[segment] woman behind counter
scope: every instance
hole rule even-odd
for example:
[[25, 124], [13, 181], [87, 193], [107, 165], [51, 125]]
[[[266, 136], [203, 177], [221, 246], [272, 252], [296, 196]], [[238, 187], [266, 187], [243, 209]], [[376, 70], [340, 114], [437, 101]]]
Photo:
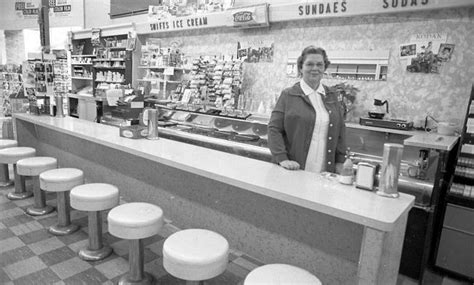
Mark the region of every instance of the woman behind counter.
[[298, 73], [302, 76], [301, 80], [292, 86], [283, 90], [271, 115], [268, 127], [268, 145], [273, 156], [274, 161], [283, 167], [290, 170], [303, 169], [307, 171], [318, 173], [325, 171], [334, 172], [339, 172], [345, 159], [346, 144], [345, 135], [344, 110], [339, 101], [336, 93], [320, 83], [324, 73], [330, 63], [325, 50], [314, 46], [307, 46], [297, 60]]

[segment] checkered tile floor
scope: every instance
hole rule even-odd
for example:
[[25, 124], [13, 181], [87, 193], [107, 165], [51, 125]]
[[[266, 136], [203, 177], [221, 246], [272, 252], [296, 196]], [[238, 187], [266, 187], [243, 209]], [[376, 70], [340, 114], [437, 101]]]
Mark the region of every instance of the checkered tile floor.
[[[10, 201], [5, 195], [15, 189], [12, 187], [0, 188], [0, 284], [30, 284], [34, 285], [45, 284], [83, 284], [87, 285], [100, 284], [116, 284], [120, 277], [129, 270], [128, 257], [128, 242], [110, 235], [107, 231], [106, 218], [107, 213], [103, 213], [103, 219], [104, 243], [109, 245], [114, 249], [114, 253], [106, 259], [95, 262], [87, 262], [80, 259], [77, 254], [80, 249], [86, 247], [88, 243], [87, 224], [87, 212], [72, 210], [71, 215], [72, 222], [81, 226], [80, 230], [70, 235], [64, 236], [53, 236], [47, 230], [50, 226], [57, 223], [57, 216], [56, 212], [40, 217], [35, 217], [25, 214], [24, 210], [35, 202], [32, 197], [24, 200]], [[179, 229], [170, 224], [165, 224], [159, 235], [144, 240], [145, 250], [145, 270], [153, 275], [157, 280], [157, 284], [173, 285], [178, 284], [185, 284], [185, 281], [177, 279], [166, 272], [162, 265], [162, 246], [165, 238]], [[251, 270], [264, 264], [242, 252], [231, 249], [227, 270], [221, 275], [205, 282], [210, 285], [225, 285], [242, 284], [245, 277]], [[442, 277], [426, 284], [445, 285], [469, 285], [469, 283]], [[416, 281], [400, 274], [396, 285], [416, 285]], [[56, 206], [55, 193], [47, 193], [47, 205]], [[27, 189], [31, 188], [31, 181], [27, 181]]]
[[[48, 227], [58, 222], [56, 212], [40, 217], [33, 217], [25, 214], [24, 210], [34, 203], [33, 198], [23, 200], [11, 201], [4, 196], [13, 190], [13, 186], [0, 189], [0, 284], [100, 284], [115, 284], [122, 274], [128, 272], [128, 245], [127, 241], [115, 237], [107, 233], [106, 218], [106, 212], [103, 216], [104, 243], [108, 244], [114, 249], [114, 253], [104, 260], [95, 262], [85, 262], [78, 257], [77, 252], [88, 244], [87, 225], [87, 213], [73, 210], [71, 214], [71, 221], [81, 226], [80, 230], [70, 235], [64, 236], [54, 236], [47, 231]], [[162, 246], [165, 238], [179, 229], [167, 223], [158, 235], [144, 240], [145, 250], [145, 270], [154, 275], [159, 284], [185, 284], [183, 280], [177, 279], [166, 273], [162, 265]], [[207, 282], [207, 284], [240, 284], [248, 272], [262, 263], [237, 250], [231, 250], [228, 267], [225, 273]], [[47, 204], [55, 206], [56, 202], [54, 193], [47, 193]]]

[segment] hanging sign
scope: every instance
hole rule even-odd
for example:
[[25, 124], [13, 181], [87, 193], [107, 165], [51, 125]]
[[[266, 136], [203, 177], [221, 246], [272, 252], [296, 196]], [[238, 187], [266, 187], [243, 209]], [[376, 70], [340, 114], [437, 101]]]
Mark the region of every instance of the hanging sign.
[[232, 22], [234, 27], [243, 28], [247, 28], [262, 27], [269, 26], [268, 13], [268, 4], [265, 4], [253, 6], [243, 7], [238, 8], [229, 10], [231, 14], [232, 18]]
[[148, 22], [144, 23], [136, 24], [136, 28], [137, 34], [143, 34], [161, 32], [165, 32], [181, 30], [199, 29], [208, 28], [212, 28], [226, 26], [230, 26], [228, 15], [226, 12], [214, 12], [216, 13], [202, 14], [196, 14], [191, 16], [181, 17], [170, 17], [165, 20]]
[[[15, 15], [20, 19], [32, 19], [37, 18], [40, 12], [41, 0], [15, 0]], [[58, 17], [71, 16], [72, 8], [71, 0], [49, 0], [49, 17]]]
[[274, 5], [270, 6], [270, 22], [288, 21], [293, 20], [317, 18], [342, 17], [376, 14], [410, 12], [424, 10], [429, 10], [470, 6], [474, 6], [474, 1], [470, 0], [366, 0], [362, 1], [346, 0], [324, 0], [322, 1], [310, 1], [290, 4]]
[[49, 10], [50, 16], [55, 17], [59, 17], [70, 16], [72, 9], [71, 0], [49, 0]]
[[38, 0], [34, 1], [21, 1], [17, 0], [16, 2], [15, 0], [15, 13], [18, 18], [21, 19], [37, 18], [39, 13], [40, 4]]

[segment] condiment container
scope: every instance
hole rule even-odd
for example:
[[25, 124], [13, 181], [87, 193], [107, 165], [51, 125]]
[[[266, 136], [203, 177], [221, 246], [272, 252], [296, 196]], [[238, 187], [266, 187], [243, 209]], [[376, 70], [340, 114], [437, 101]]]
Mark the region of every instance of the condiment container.
[[454, 135], [456, 129], [456, 125], [452, 123], [444, 122], [439, 122], [437, 128], [437, 130], [438, 134], [443, 135], [450, 136]]
[[351, 185], [353, 182], [353, 164], [350, 158], [346, 157], [346, 159], [344, 163], [342, 168], [341, 173], [339, 176], [339, 182], [343, 184], [346, 184]]
[[356, 186], [358, 188], [367, 190], [372, 191], [374, 188], [374, 184], [376, 172], [376, 166], [372, 164], [364, 162], [359, 162], [357, 165]]

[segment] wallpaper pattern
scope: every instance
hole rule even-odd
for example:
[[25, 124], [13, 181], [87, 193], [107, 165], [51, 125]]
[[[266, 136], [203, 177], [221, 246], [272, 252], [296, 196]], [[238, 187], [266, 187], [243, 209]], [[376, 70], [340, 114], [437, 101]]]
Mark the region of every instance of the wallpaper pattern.
[[[260, 109], [264, 115], [269, 116], [275, 101], [283, 89], [300, 79], [286, 77], [286, 65], [289, 51], [299, 52], [306, 46], [311, 44], [323, 47], [327, 50], [390, 50], [390, 55], [387, 81], [346, 81], [360, 89], [355, 104], [355, 109], [348, 119], [357, 123], [359, 117], [365, 116], [370, 109], [374, 98], [390, 101], [390, 113], [392, 118], [413, 120], [417, 124], [423, 122], [427, 114], [431, 114], [435, 119], [462, 123], [466, 110], [471, 87], [474, 81], [474, 8], [444, 10], [406, 13], [402, 14], [302, 21], [277, 23], [268, 28], [244, 30], [222, 30], [218, 29], [178, 32], [159, 35], [164, 46], [174, 41], [181, 41], [184, 54], [234, 54], [238, 41], [270, 41], [274, 43], [274, 57], [272, 63], [245, 63], [243, 91], [251, 100], [247, 101], [249, 110], [255, 113]], [[456, 45], [451, 59], [438, 74], [410, 73], [406, 71], [406, 63], [398, 58], [397, 51], [400, 44], [409, 42], [411, 35], [419, 33], [431, 33], [434, 32], [447, 33], [447, 42]], [[333, 85], [341, 81], [326, 79], [324, 84]]]

